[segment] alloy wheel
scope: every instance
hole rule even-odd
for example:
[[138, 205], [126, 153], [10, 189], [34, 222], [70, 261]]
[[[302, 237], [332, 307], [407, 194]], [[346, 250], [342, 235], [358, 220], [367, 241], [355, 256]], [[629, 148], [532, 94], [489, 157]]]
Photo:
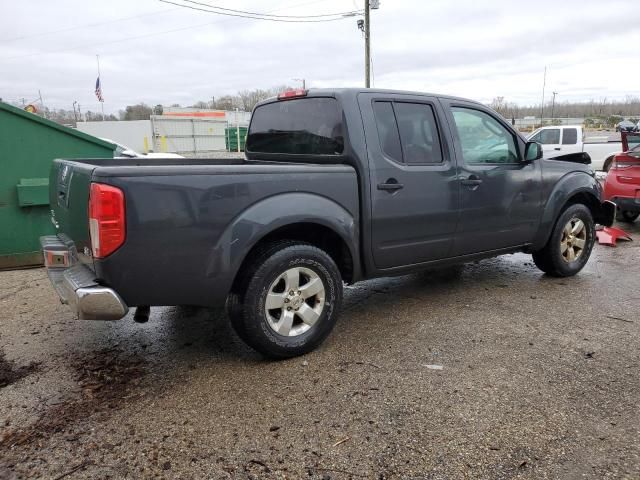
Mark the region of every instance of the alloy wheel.
[[587, 229], [585, 223], [577, 217], [574, 217], [566, 224], [563, 230], [560, 246], [560, 250], [563, 260], [568, 263], [578, 260], [583, 253], [586, 244], [587, 236]]
[[325, 287], [319, 275], [309, 268], [301, 267], [294, 267], [285, 271], [271, 284], [265, 300], [265, 313], [268, 324], [278, 334], [291, 337], [302, 335], [315, 325], [321, 315], [325, 305]]

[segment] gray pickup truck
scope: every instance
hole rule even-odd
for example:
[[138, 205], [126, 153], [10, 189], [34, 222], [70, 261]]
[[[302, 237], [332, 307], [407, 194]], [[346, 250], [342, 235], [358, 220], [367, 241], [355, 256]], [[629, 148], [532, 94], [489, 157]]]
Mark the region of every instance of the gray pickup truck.
[[51, 176], [51, 215], [58, 234], [42, 238], [43, 255], [51, 279], [63, 302], [73, 306], [81, 319], [119, 320], [133, 307], [172, 305], [226, 306], [234, 328], [244, 341], [267, 356], [281, 358], [304, 354], [319, 345], [331, 332], [341, 307], [343, 285], [374, 277], [391, 276], [520, 251], [531, 253], [538, 268], [552, 276], [571, 276], [582, 270], [594, 246], [595, 223], [611, 225], [616, 206], [601, 200], [601, 189], [588, 164], [542, 159], [541, 145], [527, 141], [495, 112], [476, 102], [446, 96], [395, 91], [352, 89], [316, 89], [289, 92], [259, 104], [254, 110], [247, 138], [245, 159], [176, 160], [162, 159], [54, 160]]

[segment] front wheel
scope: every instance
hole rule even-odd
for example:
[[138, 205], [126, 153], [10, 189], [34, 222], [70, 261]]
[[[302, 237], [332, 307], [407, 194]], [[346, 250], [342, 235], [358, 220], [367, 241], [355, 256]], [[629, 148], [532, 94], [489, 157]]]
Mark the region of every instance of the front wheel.
[[241, 273], [240, 293], [234, 294], [229, 310], [233, 327], [240, 337], [251, 347], [266, 356], [274, 358], [286, 358], [301, 355], [310, 352], [323, 342], [335, 325], [342, 299], [342, 280], [339, 270], [332, 258], [322, 250], [306, 243], [286, 241], [272, 244], [259, 251], [246, 270]]
[[613, 157], [608, 157], [610, 158], [607, 158], [603, 166], [603, 171], [606, 173], [608, 173], [611, 168], [612, 162], [613, 164]]
[[551, 276], [562, 277], [572, 276], [578, 273], [586, 264], [592, 251], [595, 240], [595, 227], [592, 215], [589, 209], [584, 204], [574, 204], [565, 209], [558, 218], [550, 237], [544, 248], [532, 254], [534, 262], [539, 269]]

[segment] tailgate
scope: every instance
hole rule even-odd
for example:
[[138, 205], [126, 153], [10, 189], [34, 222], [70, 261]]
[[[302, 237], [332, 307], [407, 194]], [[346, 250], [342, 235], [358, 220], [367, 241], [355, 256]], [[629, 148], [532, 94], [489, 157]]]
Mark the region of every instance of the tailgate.
[[71, 161], [55, 159], [53, 163], [50, 175], [50, 194], [51, 218], [59, 237], [67, 243], [70, 239], [74, 244], [78, 253], [78, 257], [81, 262], [93, 269], [93, 263], [90, 253], [91, 246], [89, 233], [88, 206], [91, 178], [95, 165]]

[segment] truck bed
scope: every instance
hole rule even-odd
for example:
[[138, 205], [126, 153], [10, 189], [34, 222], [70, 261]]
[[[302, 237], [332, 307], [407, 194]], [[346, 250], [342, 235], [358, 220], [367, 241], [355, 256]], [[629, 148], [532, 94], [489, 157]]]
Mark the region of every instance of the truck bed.
[[[312, 197], [315, 201], [308, 209], [317, 208], [318, 198], [345, 212], [352, 218], [359, 218], [358, 183], [354, 167], [343, 165], [267, 162], [256, 160], [213, 159], [105, 159], [55, 160], [51, 176], [51, 204], [53, 217], [59, 233], [73, 242], [81, 262], [95, 273], [96, 281], [116, 287], [129, 307], [140, 304], [141, 292], [145, 292], [145, 303], [211, 305], [220, 304], [217, 293], [233, 279], [227, 275], [234, 257], [234, 243], [241, 240], [250, 241], [253, 234], [266, 224], [277, 226], [280, 222], [288, 222], [288, 205], [303, 205]], [[123, 191], [126, 205], [126, 240], [120, 248], [105, 259], [92, 259], [87, 210], [91, 181], [116, 186]], [[261, 206], [268, 205], [268, 214], [261, 210]]]

